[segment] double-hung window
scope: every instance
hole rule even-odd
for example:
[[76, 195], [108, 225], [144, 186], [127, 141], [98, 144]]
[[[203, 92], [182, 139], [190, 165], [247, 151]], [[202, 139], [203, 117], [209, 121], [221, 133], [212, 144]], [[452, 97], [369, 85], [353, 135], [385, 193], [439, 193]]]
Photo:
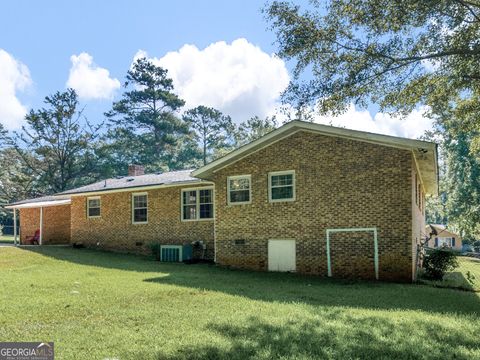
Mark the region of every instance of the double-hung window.
[[239, 176], [231, 176], [227, 178], [227, 187], [228, 205], [247, 204], [251, 202], [251, 175], [241, 175]]
[[288, 171], [270, 172], [268, 176], [269, 190], [269, 202], [295, 201], [295, 172], [292, 170]]
[[132, 195], [132, 223], [137, 224], [148, 223], [148, 197], [147, 193], [136, 193]]
[[452, 238], [450, 237], [444, 237], [442, 238], [438, 238], [438, 247], [452, 247]]
[[87, 200], [87, 214], [88, 218], [97, 218], [101, 216], [101, 202], [100, 197], [88, 197]]
[[197, 189], [188, 189], [182, 190], [182, 208], [181, 215], [183, 221], [204, 220], [209, 219], [213, 219], [214, 215], [213, 192], [213, 188], [201, 188]]

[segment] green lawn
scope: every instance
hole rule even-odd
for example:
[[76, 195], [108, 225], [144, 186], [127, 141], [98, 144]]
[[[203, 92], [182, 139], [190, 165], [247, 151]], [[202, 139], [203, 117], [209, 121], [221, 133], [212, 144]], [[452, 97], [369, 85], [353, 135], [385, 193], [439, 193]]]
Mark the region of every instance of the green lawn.
[[[474, 291], [480, 291], [480, 259], [473, 258], [467, 257], [458, 257], [460, 267], [451, 272], [446, 274], [442, 281], [435, 281], [421, 280], [421, 282], [430, 285], [441, 287], [457, 288], [465, 290]], [[470, 276], [471, 281], [467, 281], [469, 276]]]
[[54, 341], [58, 359], [312, 359], [436, 359], [441, 358], [480, 359], [480, 293], [438, 288], [430, 286], [377, 283], [339, 282], [288, 274], [258, 273], [228, 270], [206, 265], [162, 264], [140, 257], [66, 248], [38, 248], [34, 249], [0, 248], [0, 341]]

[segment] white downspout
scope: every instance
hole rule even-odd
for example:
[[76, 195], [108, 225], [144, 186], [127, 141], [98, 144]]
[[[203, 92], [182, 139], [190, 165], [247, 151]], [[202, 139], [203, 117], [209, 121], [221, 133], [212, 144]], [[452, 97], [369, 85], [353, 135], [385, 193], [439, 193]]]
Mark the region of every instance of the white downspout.
[[13, 208], [14, 226], [14, 246], [17, 246], [17, 227], [16, 212], [16, 208]]
[[40, 207], [40, 230], [39, 245], [42, 245], [43, 235], [43, 207]]

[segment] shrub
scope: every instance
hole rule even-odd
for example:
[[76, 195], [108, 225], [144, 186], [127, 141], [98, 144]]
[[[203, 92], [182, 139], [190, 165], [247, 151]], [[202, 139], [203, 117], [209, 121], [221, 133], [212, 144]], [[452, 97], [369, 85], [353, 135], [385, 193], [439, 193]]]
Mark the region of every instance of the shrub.
[[470, 244], [463, 244], [462, 247], [462, 252], [474, 252], [474, 247]]
[[474, 249], [476, 252], [480, 252], [480, 240], [478, 240], [473, 243]]
[[446, 272], [453, 270], [459, 266], [456, 256], [458, 255], [449, 249], [442, 248], [440, 249], [435, 249], [429, 252], [426, 256], [424, 262], [425, 277], [429, 279], [436, 280], [442, 280]]
[[474, 274], [469, 271], [467, 271], [466, 275], [466, 279], [472, 286], [475, 285], [475, 281], [476, 277]]
[[160, 244], [158, 243], [151, 243], [150, 242], [149, 247], [156, 261], [160, 261]]

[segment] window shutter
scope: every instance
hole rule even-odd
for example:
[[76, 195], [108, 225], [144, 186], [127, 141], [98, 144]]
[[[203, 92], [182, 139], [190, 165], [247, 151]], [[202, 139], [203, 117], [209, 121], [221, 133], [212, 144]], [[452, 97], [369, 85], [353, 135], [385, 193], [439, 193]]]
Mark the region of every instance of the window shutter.
[[438, 247], [438, 237], [436, 237], [435, 240], [435, 247]]
[[452, 239], [451, 246], [454, 247], [455, 245], [455, 239], [453, 236]]

